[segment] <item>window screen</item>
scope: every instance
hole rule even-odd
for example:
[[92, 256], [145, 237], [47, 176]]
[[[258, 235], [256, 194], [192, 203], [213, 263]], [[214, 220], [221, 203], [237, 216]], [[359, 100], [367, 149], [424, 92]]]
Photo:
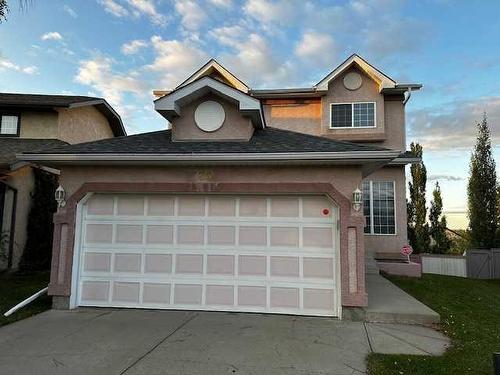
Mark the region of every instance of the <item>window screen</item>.
[[5, 135], [17, 135], [18, 131], [18, 116], [8, 115], [2, 115], [0, 118], [0, 134]]
[[352, 104], [335, 104], [331, 106], [331, 127], [352, 127]]
[[353, 127], [371, 127], [375, 126], [375, 116], [374, 103], [353, 103], [353, 114], [354, 112], [353, 121]]
[[365, 233], [372, 234], [395, 234], [396, 230], [395, 221], [394, 181], [365, 181], [363, 185], [364, 211], [365, 217], [367, 221], [365, 228]]

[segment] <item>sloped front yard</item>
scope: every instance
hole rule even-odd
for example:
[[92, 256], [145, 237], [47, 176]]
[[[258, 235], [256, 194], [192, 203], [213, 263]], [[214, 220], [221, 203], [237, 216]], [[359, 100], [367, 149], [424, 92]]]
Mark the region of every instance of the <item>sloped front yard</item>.
[[393, 355], [371, 354], [368, 359], [369, 373], [373, 375], [400, 374], [422, 375], [441, 374], [493, 374], [492, 352], [500, 352], [500, 280], [476, 280], [454, 277], [425, 274], [420, 280], [398, 277], [390, 277], [391, 281], [436, 311], [441, 315], [441, 327], [443, 332], [451, 338], [452, 346], [442, 357], [431, 357], [400, 355]]
[[18, 320], [23, 319], [51, 308], [51, 298], [46, 295], [39, 297], [37, 300], [6, 318], [3, 314], [18, 303], [27, 298], [48, 285], [49, 279], [49, 272], [30, 274], [28, 275], [4, 273], [0, 274], [0, 326], [11, 323]]

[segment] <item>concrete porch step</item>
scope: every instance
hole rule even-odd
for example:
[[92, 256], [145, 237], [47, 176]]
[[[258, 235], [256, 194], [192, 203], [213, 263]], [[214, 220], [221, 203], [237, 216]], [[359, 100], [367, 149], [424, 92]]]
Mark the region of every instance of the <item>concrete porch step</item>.
[[430, 325], [441, 322], [439, 314], [411, 296], [383, 277], [376, 274], [366, 274], [366, 284], [368, 295], [368, 306], [364, 308], [366, 321], [370, 322], [385, 323], [398, 323], [407, 324]]

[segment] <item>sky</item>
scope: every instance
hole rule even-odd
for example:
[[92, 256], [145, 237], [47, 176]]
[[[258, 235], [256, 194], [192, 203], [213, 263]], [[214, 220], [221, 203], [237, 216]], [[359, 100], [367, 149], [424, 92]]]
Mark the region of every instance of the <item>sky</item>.
[[152, 108], [152, 90], [173, 88], [213, 56], [252, 88], [307, 87], [316, 83], [352, 53], [357, 53], [400, 83], [422, 83], [424, 89], [413, 94], [407, 106], [407, 142], [420, 142], [424, 148], [424, 159], [428, 172], [428, 199], [436, 181], [440, 182], [446, 212], [453, 214], [453, 221], [463, 223], [466, 206], [466, 188], [470, 155], [475, 139], [475, 125], [487, 112], [496, 159], [500, 162], [500, 47], [500, 0], [469, 1], [465, 0], [348, 0], [344, 1], [272, 0], [74, 0], [32, 0], [21, 10], [18, 0], [9, 0], [11, 11], [6, 22], [0, 23], [0, 92], [13, 92], [103, 96], [121, 115], [129, 134], [164, 129], [167, 123]]

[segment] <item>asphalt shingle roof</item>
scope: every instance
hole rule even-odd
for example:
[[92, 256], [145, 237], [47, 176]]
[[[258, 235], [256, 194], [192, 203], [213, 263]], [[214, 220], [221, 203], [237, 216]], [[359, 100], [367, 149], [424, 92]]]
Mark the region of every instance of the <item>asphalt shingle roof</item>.
[[38, 139], [16, 138], [0, 138], [0, 166], [8, 166], [16, 161], [15, 155], [26, 151], [35, 152], [39, 152], [46, 148], [52, 148], [67, 145], [66, 142], [56, 139]]
[[121, 136], [126, 134], [120, 117], [112, 107], [103, 98], [86, 96], [62, 95], [29, 94], [11, 93], [0, 93], [0, 108], [19, 109], [48, 109], [60, 107], [67, 108], [75, 104], [84, 105], [92, 105], [105, 116], [108, 120], [112, 130], [115, 136]]
[[101, 98], [85, 96], [57, 95], [28, 94], [6, 93], [0, 93], [0, 106], [43, 106], [62, 107], [66, 107], [72, 104], [100, 100]]
[[364, 151], [386, 151], [387, 149], [379, 147], [346, 142], [269, 127], [262, 130], [256, 129], [253, 136], [249, 141], [183, 141], [173, 142], [171, 130], [166, 130], [121, 137], [118, 137], [91, 142], [57, 147], [36, 152], [31, 150], [25, 153], [70, 154], [175, 154], [218, 153], [283, 153], [306, 152], [341, 152]]

